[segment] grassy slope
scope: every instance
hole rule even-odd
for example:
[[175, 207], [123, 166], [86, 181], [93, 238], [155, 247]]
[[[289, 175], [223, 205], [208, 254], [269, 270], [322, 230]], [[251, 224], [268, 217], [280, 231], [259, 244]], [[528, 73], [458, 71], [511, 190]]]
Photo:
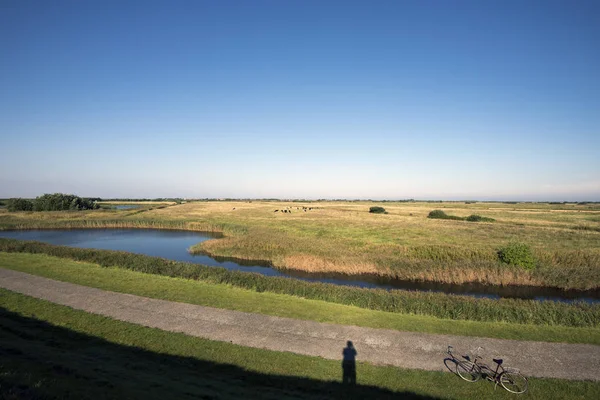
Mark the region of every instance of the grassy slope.
[[432, 333], [490, 337], [510, 339], [600, 344], [600, 328], [571, 328], [559, 326], [547, 326], [448, 320], [429, 317], [382, 312], [279, 294], [255, 292], [227, 286], [140, 273], [116, 268], [102, 268], [96, 265], [36, 254], [6, 253], [0, 252], [0, 267], [12, 269], [50, 278], [108, 290], [150, 297], [235, 310], [331, 323]]
[[[443, 203], [381, 203], [389, 212], [388, 216], [367, 213], [372, 202], [287, 203], [276, 202], [196, 202], [147, 211], [100, 211], [80, 213], [0, 213], [0, 229], [12, 227], [125, 226], [147, 226], [222, 231], [228, 235], [227, 239], [204, 242], [199, 248], [216, 255], [253, 259], [269, 259], [277, 266], [311, 271], [366, 272], [392, 275], [405, 279], [419, 279], [452, 282], [479, 281], [498, 284], [535, 284], [579, 288], [600, 287], [600, 211], [596, 205], [556, 205], [487, 203], [465, 204], [457, 202]], [[541, 267], [532, 272], [503, 268], [497, 264], [496, 249], [512, 240], [525, 241], [535, 249]], [[495, 218], [497, 223], [472, 223], [461, 221], [430, 220], [425, 217], [435, 207], [454, 215], [466, 216], [474, 213]], [[273, 213], [273, 210], [291, 207], [293, 214]], [[314, 207], [312, 211], [305, 212], [295, 207]]]
[[[349, 390], [337, 384], [341, 372], [339, 362], [312, 357], [247, 348], [227, 343], [211, 341], [139, 326], [71, 309], [0, 289], [0, 353], [2, 357], [0, 384], [5, 394], [19, 398], [37, 396], [111, 398], [172, 398], [197, 397], [248, 398], [390, 398], [394, 397], [482, 399], [492, 396], [501, 399], [515, 397], [486, 382], [470, 384], [461, 381], [454, 374], [401, 369], [359, 363], [357, 367], [358, 386]], [[600, 384], [589, 382], [571, 382], [552, 379], [530, 379], [530, 392], [524, 397], [534, 399], [587, 399], [600, 397]], [[440, 364], [445, 362], [440, 354]]]

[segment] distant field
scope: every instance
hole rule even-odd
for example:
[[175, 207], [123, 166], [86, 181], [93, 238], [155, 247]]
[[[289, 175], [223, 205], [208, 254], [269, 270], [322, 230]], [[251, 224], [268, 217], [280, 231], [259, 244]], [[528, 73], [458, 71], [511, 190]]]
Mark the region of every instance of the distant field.
[[[600, 204], [487, 203], [443, 202], [319, 202], [213, 201], [166, 205], [139, 210], [102, 210], [77, 212], [12, 213], [0, 209], [0, 228], [148, 227], [223, 232], [226, 238], [205, 241], [193, 250], [212, 255], [270, 261], [274, 266], [311, 272], [336, 272], [348, 274], [373, 274], [411, 280], [422, 280], [455, 283], [473, 282], [549, 286], [584, 289], [600, 287]], [[537, 266], [531, 271], [499, 263], [497, 250], [512, 241], [524, 242], [532, 248]], [[495, 219], [495, 223], [427, 219], [428, 212], [438, 208], [451, 216], [466, 217], [473, 214]], [[370, 214], [369, 206], [383, 206], [389, 214]]]
[[176, 204], [175, 202], [167, 201], [99, 201], [98, 204], [103, 204], [124, 205], [148, 205], [165, 204], [169, 205]]

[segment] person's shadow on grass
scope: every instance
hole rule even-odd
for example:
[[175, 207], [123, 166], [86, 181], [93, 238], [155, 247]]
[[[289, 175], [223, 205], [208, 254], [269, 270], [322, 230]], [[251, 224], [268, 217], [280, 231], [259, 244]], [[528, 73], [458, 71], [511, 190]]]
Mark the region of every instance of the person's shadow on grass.
[[356, 385], [356, 359], [357, 352], [353, 345], [352, 341], [347, 341], [347, 347], [344, 348], [342, 352], [343, 358], [342, 362], [343, 376], [342, 383], [350, 385]]

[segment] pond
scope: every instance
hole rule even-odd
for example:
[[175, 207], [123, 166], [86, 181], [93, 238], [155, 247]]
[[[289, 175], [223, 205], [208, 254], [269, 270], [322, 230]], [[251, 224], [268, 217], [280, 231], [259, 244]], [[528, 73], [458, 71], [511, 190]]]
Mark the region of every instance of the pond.
[[564, 301], [582, 300], [587, 302], [600, 303], [600, 290], [586, 291], [565, 291], [553, 288], [510, 286], [496, 286], [477, 284], [465, 284], [459, 285], [425, 282], [403, 281], [371, 276], [354, 277], [338, 274], [316, 274], [297, 271], [284, 271], [273, 268], [266, 262], [241, 260], [203, 255], [192, 255], [187, 250], [190, 246], [219, 236], [213, 234], [185, 231], [142, 229], [75, 229], [73, 230], [40, 230], [0, 231], [0, 237], [22, 240], [34, 240], [52, 244], [75, 247], [125, 251], [174, 260], [201, 264], [235, 270], [259, 273], [263, 275], [289, 277], [305, 280], [368, 288], [399, 289], [441, 292], [492, 298], [504, 297], [543, 300]]
[[141, 205], [115, 205], [110, 208], [112, 208], [118, 210], [125, 210], [136, 209], [141, 207]]

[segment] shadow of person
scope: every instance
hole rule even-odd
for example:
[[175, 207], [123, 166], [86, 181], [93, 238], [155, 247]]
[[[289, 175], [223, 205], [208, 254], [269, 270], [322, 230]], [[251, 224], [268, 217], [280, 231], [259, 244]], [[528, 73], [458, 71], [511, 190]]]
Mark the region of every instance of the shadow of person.
[[342, 364], [343, 374], [342, 383], [350, 385], [356, 385], [356, 359], [357, 352], [353, 345], [352, 341], [347, 341], [347, 346], [343, 349], [342, 353], [343, 357]]

